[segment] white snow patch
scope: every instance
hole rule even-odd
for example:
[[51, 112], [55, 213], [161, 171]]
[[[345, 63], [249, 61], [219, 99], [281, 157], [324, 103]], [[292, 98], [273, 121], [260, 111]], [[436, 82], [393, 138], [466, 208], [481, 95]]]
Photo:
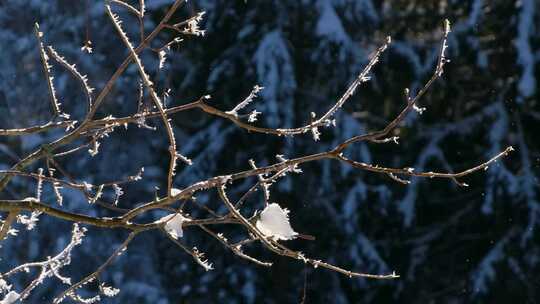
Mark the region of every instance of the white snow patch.
[[1, 302], [0, 300], [0, 304], [11, 304], [16, 302], [20, 297], [20, 296], [17, 292], [13, 291], [10, 291], [4, 298]]
[[176, 188], [172, 188], [171, 191], [171, 196], [175, 196], [179, 195], [182, 191], [182, 190]]
[[266, 236], [272, 237], [275, 240], [290, 240], [294, 238], [299, 234], [293, 230], [290, 224], [288, 214], [289, 210], [282, 208], [276, 203], [269, 204], [261, 213], [259, 219], [256, 223], [256, 227]]
[[183, 222], [188, 221], [190, 220], [184, 217], [180, 214], [170, 214], [168, 215], [163, 217], [156, 221], [154, 222], [157, 223], [166, 223], [164, 227], [165, 230], [175, 239], [181, 238], [183, 235], [183, 231], [182, 226]]

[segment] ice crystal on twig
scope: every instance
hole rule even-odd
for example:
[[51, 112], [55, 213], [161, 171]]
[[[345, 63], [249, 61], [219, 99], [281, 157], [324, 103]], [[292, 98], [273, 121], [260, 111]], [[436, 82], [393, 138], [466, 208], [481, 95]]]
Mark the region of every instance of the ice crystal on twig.
[[81, 51], [85, 52], [89, 54], [91, 54], [93, 52], [92, 43], [90, 40], [86, 40], [84, 44], [81, 48]]
[[112, 184], [114, 185], [112, 186], [115, 193], [115, 198], [113, 204], [117, 206], [120, 198], [124, 193], [121, 187], [116, 184]]
[[199, 24], [202, 20], [205, 13], [204, 10], [203, 12], [199, 12], [195, 17], [189, 19], [185, 28], [184, 27], [184, 32], [185, 34], [189, 34], [197, 36], [204, 36], [205, 34], [205, 30], [201, 30], [199, 26]]
[[30, 216], [22, 215], [18, 215], [17, 220], [17, 222], [22, 224], [25, 225], [27, 230], [33, 230], [39, 220], [39, 216], [43, 213], [39, 211], [33, 211]]
[[68, 120], [70, 116], [67, 114], [62, 112], [60, 106], [61, 104], [58, 99], [56, 95], [56, 91], [53, 80], [54, 80], [51, 69], [52, 67], [49, 63], [49, 57], [45, 51], [44, 43], [42, 42], [43, 32], [40, 31], [38, 23], [35, 23], [35, 32], [38, 42], [40, 54], [41, 59], [50, 95], [53, 112], [60, 117]]
[[[238, 115], [238, 111], [244, 108], [248, 105], [250, 104], [260, 91], [264, 89], [265, 88], [258, 85], [255, 85], [249, 95], [241, 102], [237, 105], [231, 110], [226, 112], [228, 114], [234, 115], [236, 118]], [[254, 114], [254, 118], [256, 119], [257, 114]], [[252, 114], [253, 116], [253, 112], [252, 111]], [[253, 111], [256, 112], [258, 111]]]
[[58, 54], [58, 53], [52, 46], [48, 46], [47, 48], [51, 56], [59, 63], [63, 66], [73, 75], [78, 79], [87, 97], [88, 109], [90, 109], [92, 105], [92, 93], [95, 89], [89, 85], [87, 76], [80, 73], [77, 69], [75, 64], [69, 64], [65, 58]]
[[193, 256], [197, 263], [203, 267], [206, 271], [209, 271], [214, 269], [212, 263], [209, 263], [208, 259], [205, 258], [205, 254], [197, 249], [197, 247], [193, 247]]

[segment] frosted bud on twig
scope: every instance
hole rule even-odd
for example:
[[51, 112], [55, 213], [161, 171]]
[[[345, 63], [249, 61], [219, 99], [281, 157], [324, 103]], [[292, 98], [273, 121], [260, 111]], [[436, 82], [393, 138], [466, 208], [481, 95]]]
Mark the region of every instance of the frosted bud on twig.
[[[249, 95], [241, 102], [237, 105], [231, 110], [226, 112], [228, 114], [234, 115], [235, 117], [238, 115], [238, 111], [244, 108], [252, 102], [254, 98], [258, 96], [257, 94], [264, 88], [258, 85], [255, 85]], [[253, 113], [258, 111], [254, 111], [250, 116], [254, 114]], [[257, 113], [256, 115], [255, 113], [255, 119], [256, 117]]]
[[113, 188], [115, 193], [115, 199], [113, 204], [116, 205], [118, 204], [120, 198], [124, 193], [121, 187], [116, 184], [113, 184]]
[[94, 204], [102, 195], [103, 193], [103, 189], [104, 185], [103, 184], [99, 186], [94, 196], [89, 198], [89, 202], [90, 204]]
[[417, 104], [413, 105], [413, 109], [421, 115], [426, 109], [425, 107], [419, 107], [415, 105]]
[[184, 33], [199, 36], [203, 36], [205, 35], [205, 31], [200, 29], [199, 26], [199, 22], [202, 21], [202, 18], [205, 13], [204, 10], [203, 12], [199, 12], [196, 17], [192, 18], [187, 21], [187, 25], [184, 29]]
[[312, 133], [313, 137], [314, 140], [317, 141], [320, 139], [320, 132], [319, 132], [317, 127], [314, 127], [310, 129]]
[[159, 60], [159, 64], [158, 68], [162, 70], [165, 64], [167, 52], [170, 48], [168, 47], [164, 47], [166, 48], [162, 49], [158, 52]]
[[209, 263], [208, 259], [205, 258], [205, 254], [197, 249], [197, 247], [193, 247], [193, 256], [198, 264], [202, 266], [206, 271], [213, 270], [213, 264], [211, 263]]
[[257, 116], [262, 113], [256, 110], [254, 110], [249, 114], [248, 121], [249, 122], [251, 123], [257, 121]]
[[176, 188], [172, 188], [171, 191], [171, 196], [175, 196], [179, 195], [182, 191], [182, 190]]
[[93, 157], [97, 155], [99, 152], [100, 143], [96, 140], [93, 140], [93, 143], [92, 148], [88, 149], [89, 154]]
[[100, 286], [100, 290], [102, 294], [108, 297], [113, 297], [117, 295], [120, 291], [119, 289], [108, 286], [106, 286], [103, 282]]
[[53, 190], [55, 194], [57, 201], [60, 206], [62, 206], [63, 202], [63, 197], [60, 191], [63, 187], [57, 182], [54, 182], [53, 185]]
[[141, 167], [141, 168], [137, 174], [137, 175], [132, 179], [136, 181], [142, 179], [142, 176], [144, 172], [144, 167]]
[[81, 51], [85, 52], [89, 54], [91, 54], [93, 52], [92, 43], [90, 40], [86, 40], [84, 44], [81, 48]]
[[179, 153], [178, 154], [177, 152], [176, 157], [188, 165], [192, 165], [192, 160], [185, 156]]
[[17, 222], [22, 224], [25, 225], [27, 230], [33, 230], [39, 220], [39, 215], [41, 215], [41, 212], [37, 211], [35, 211], [31, 213], [30, 217], [29, 217], [25, 215], [19, 215], [17, 218]]
[[43, 182], [43, 177], [42, 179], [43, 174], [43, 170], [44, 169], [40, 168], [38, 170], [38, 180], [36, 190], [36, 198], [39, 202], [41, 199], [42, 190]]

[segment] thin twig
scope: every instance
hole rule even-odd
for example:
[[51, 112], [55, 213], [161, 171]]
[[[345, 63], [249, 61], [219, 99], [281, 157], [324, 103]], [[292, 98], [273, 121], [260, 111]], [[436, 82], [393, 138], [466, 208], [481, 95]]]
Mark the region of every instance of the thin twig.
[[457, 178], [465, 176], [477, 171], [482, 170], [489, 166], [491, 163], [495, 162], [502, 157], [507, 155], [515, 149], [511, 146], [506, 148], [506, 149], [485, 162], [460, 172], [455, 173], [425, 172], [417, 172], [412, 168], [391, 168], [376, 166], [351, 160], [341, 154], [337, 156], [337, 159], [347, 163], [353, 167], [369, 171], [394, 175], [400, 175], [433, 178], [447, 178], [452, 180], [461, 186], [466, 186], [468, 185], [458, 181]]
[[269, 267], [272, 266], [272, 262], [264, 262], [250, 256], [241, 251], [241, 245], [237, 245], [229, 244], [227, 240], [223, 235], [217, 234], [216, 234], [212, 231], [203, 225], [199, 225], [199, 227], [212, 236], [222, 243], [223, 245], [229, 249], [236, 255], [242, 258], [261, 266]]
[[[114, 85], [120, 76], [127, 68], [133, 58], [131, 53], [126, 58], [111, 77], [99, 94], [90, 110], [87, 114], [84, 120], [79, 126], [69, 133], [55, 141], [47, 145], [47, 147], [41, 147], [37, 150], [31, 153], [12, 167], [11, 170], [22, 170], [36, 161], [46, 156], [45, 150], [53, 151], [55, 149], [59, 147], [70, 143], [78, 138], [81, 132], [85, 131], [106, 96], [110, 93]], [[135, 50], [137, 54], [147, 47], [150, 42], [158, 35], [172, 16], [184, 1], [185, 0], [176, 0], [170, 7], [165, 15], [156, 27]], [[11, 176], [7, 175], [0, 179], [0, 191], [4, 189], [11, 179]]]
[[80, 82], [81, 86], [87, 97], [87, 101], [88, 113], [92, 107], [92, 92], [95, 90], [89, 85], [87, 76], [80, 73], [76, 68], [76, 64], [69, 64], [65, 58], [58, 54], [56, 50], [52, 46], [48, 46], [47, 49], [50, 55], [59, 63], [65, 68]]
[[123, 251], [126, 250], [128, 245], [138, 233], [137, 231], [132, 231], [126, 239], [101, 266], [99, 266], [97, 270], [87, 276], [78, 282], [72, 285], [66, 290], [59, 295], [54, 299], [54, 303], [60, 303], [67, 297], [65, 296], [74, 297], [75, 295], [75, 291], [82, 286], [90, 282], [98, 277], [103, 270], [107, 267], [114, 261], [116, 257], [121, 255]]
[[43, 69], [47, 83], [48, 88], [51, 102], [51, 105], [55, 116], [61, 116], [66, 119], [69, 118], [69, 115], [63, 114], [60, 108], [60, 103], [56, 95], [56, 92], [53, 81], [53, 78], [51, 74], [51, 66], [48, 61], [48, 57], [45, 51], [44, 45], [41, 39], [43, 35], [39, 28], [39, 24], [35, 22], [35, 35], [38, 42], [40, 56], [42, 63]]
[[106, 10], [114, 25], [119, 35], [133, 57], [135, 63], [139, 70], [141, 78], [161, 116], [169, 139], [169, 147], [170, 157], [167, 188], [168, 190], [168, 195], [171, 196], [172, 185], [178, 156], [176, 150], [176, 141], [172, 127], [163, 106], [162, 102], [153, 87], [153, 83], [150, 79], [148, 74], [145, 71], [142, 63], [136, 53], [127, 36], [121, 27], [121, 23], [119, 17], [113, 13], [109, 5], [106, 5]]
[[321, 267], [329, 269], [336, 272], [341, 273], [350, 277], [363, 277], [375, 279], [392, 279], [400, 277], [394, 273], [386, 275], [378, 275], [365, 273], [353, 272], [328, 263], [306, 257], [299, 252], [291, 250], [286, 247], [267, 237], [248, 221], [240, 213], [232, 204], [227, 197], [223, 183], [221, 186], [217, 188], [219, 196], [229, 210], [238, 221], [258, 238], [264, 246], [279, 255], [293, 258], [311, 264], [315, 267]]

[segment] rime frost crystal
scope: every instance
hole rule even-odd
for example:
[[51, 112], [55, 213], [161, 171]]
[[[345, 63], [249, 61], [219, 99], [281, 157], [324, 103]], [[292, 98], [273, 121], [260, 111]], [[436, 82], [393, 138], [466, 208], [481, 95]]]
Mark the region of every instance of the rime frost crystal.
[[197, 249], [197, 247], [193, 247], [193, 256], [196, 262], [200, 265], [207, 271], [213, 270], [213, 264], [208, 261], [209, 260], [205, 258], [205, 254]]
[[[248, 97], [247, 97], [241, 102], [237, 105], [231, 110], [226, 112], [228, 114], [234, 115], [236, 118], [238, 115], [238, 111], [244, 108], [252, 102], [254, 98], [256, 98], [258, 93], [264, 89], [265, 88], [258, 85], [255, 85], [250, 93]], [[257, 117], [258, 114], [262, 113], [255, 110], [249, 114], [249, 122], [253, 122], [256, 121]]]
[[19, 215], [17, 218], [17, 222], [21, 223], [21, 224], [25, 225], [27, 230], [33, 230], [39, 220], [39, 216], [41, 215], [41, 212], [37, 211], [35, 211], [31, 213], [30, 217], [29, 217], [25, 215]]
[[290, 224], [288, 214], [289, 210], [281, 208], [277, 203], [270, 204], [261, 212], [259, 220], [258, 219], [256, 223], [256, 227], [266, 236], [271, 237], [275, 240], [290, 240], [295, 238], [299, 234], [293, 230]]
[[100, 290], [105, 296], [109, 297], [113, 297], [117, 295], [120, 291], [119, 289], [112, 287], [104, 285], [106, 284], [101, 284], [100, 286]]
[[197, 36], [204, 36], [205, 34], [205, 30], [201, 30], [199, 26], [199, 22], [201, 22], [205, 12], [203, 11], [204, 12], [199, 12], [196, 17], [190, 19], [187, 23], [187, 25], [184, 30], [184, 33], [189, 34], [191, 34]]
[[256, 110], [254, 110], [249, 114], [248, 118], [248, 122], [252, 123], [253, 122], [257, 121], [257, 116], [262, 113]]
[[115, 199], [113, 204], [114, 204], [115, 206], [119, 204], [118, 203], [120, 198], [124, 193], [122, 188], [116, 184], [113, 184], [113, 188], [115, 192]]
[[84, 44], [80, 49], [83, 52], [87, 52], [85, 53], [91, 54], [93, 52], [92, 43], [90, 40], [86, 40]]

